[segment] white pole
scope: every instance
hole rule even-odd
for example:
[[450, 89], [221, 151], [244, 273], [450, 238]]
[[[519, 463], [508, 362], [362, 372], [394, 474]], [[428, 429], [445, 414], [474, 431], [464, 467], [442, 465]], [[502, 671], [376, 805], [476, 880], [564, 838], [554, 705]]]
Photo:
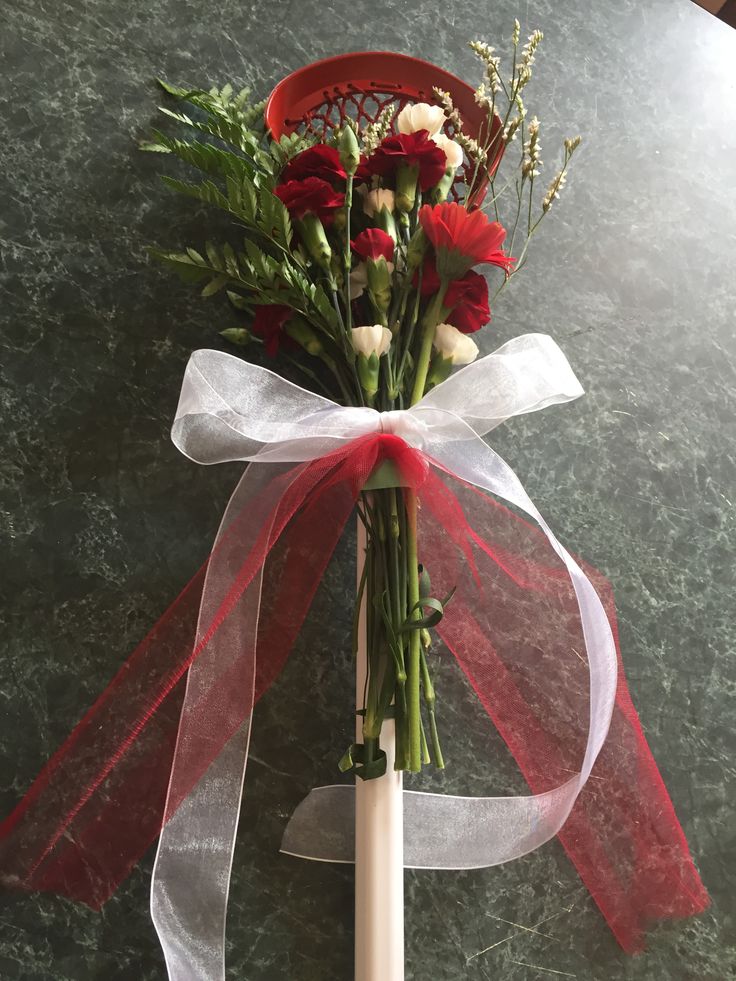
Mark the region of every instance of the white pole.
[[[381, 734], [381, 747], [387, 754], [387, 769], [384, 776], [366, 781], [356, 778], [355, 854], [355, 981], [404, 981], [403, 814], [403, 784], [401, 772], [394, 772], [395, 744], [395, 724], [392, 719], [384, 721]], [[366, 590], [363, 595], [359, 621], [356, 679], [356, 706], [362, 709], [367, 666], [365, 607]], [[365, 557], [366, 535], [362, 522], [358, 519], [358, 583], [362, 574]], [[356, 716], [356, 741], [362, 742], [362, 716]]]

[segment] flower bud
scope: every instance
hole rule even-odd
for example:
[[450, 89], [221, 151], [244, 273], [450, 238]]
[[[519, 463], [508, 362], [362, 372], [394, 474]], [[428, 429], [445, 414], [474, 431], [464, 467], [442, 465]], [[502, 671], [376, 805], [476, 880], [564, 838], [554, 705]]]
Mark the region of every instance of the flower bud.
[[448, 168], [442, 179], [429, 193], [430, 202], [434, 204], [438, 204], [446, 201], [455, 180], [454, 169]]
[[220, 335], [228, 341], [238, 346], [247, 346], [251, 340], [251, 333], [245, 328], [232, 327], [220, 331]]
[[413, 209], [416, 197], [416, 193], [419, 171], [417, 166], [410, 166], [402, 165], [398, 167], [396, 178], [396, 194], [395, 199], [396, 209], [402, 214], [409, 214]]
[[338, 140], [339, 159], [347, 174], [352, 176], [356, 171], [360, 162], [360, 150], [356, 134], [350, 125], [346, 124], [341, 131]]
[[392, 337], [391, 333], [387, 328], [377, 323], [376, 325], [352, 328], [351, 339], [353, 347], [357, 354], [356, 365], [361, 386], [367, 397], [370, 405], [378, 389], [380, 370], [380, 357], [388, 351]]
[[381, 324], [367, 326], [361, 326], [351, 329], [351, 340], [353, 348], [357, 354], [368, 357], [374, 354], [379, 357], [385, 354], [389, 349], [392, 337], [391, 332]]
[[417, 103], [415, 104], [407, 104], [399, 113], [396, 118], [396, 125], [399, 133], [413, 133], [421, 130], [425, 130], [432, 136], [440, 131], [445, 121], [445, 113], [443, 107], [426, 103]]
[[386, 232], [393, 239], [395, 244], [398, 242], [398, 235], [397, 228], [393, 213], [388, 210], [384, 207], [377, 213], [376, 218], [377, 227]]
[[321, 341], [312, 328], [302, 317], [297, 316], [289, 320], [284, 327], [285, 332], [310, 354], [316, 356], [322, 352], [323, 348]]
[[464, 365], [473, 362], [478, 355], [479, 351], [478, 347], [470, 336], [466, 335], [450, 324], [441, 323], [436, 326], [433, 342], [435, 348], [442, 358], [450, 361], [450, 365]]
[[320, 219], [312, 213], [306, 213], [301, 220], [294, 221], [301, 240], [310, 256], [316, 264], [326, 271], [329, 271], [332, 257], [332, 251], [326, 236], [324, 227]]
[[393, 266], [389, 270], [389, 264], [382, 256], [375, 260], [367, 259], [367, 282], [370, 295], [373, 302], [382, 315], [387, 313], [391, 302], [391, 273]]
[[379, 356], [375, 353], [368, 356], [361, 353], [357, 355], [356, 363], [357, 371], [361, 386], [367, 397], [369, 405], [372, 404], [374, 398], [378, 390], [380, 370]]
[[434, 387], [447, 379], [451, 373], [453, 368], [453, 363], [451, 359], [437, 352], [435, 352], [431, 362], [430, 369], [428, 373], [426, 386], [428, 390]]

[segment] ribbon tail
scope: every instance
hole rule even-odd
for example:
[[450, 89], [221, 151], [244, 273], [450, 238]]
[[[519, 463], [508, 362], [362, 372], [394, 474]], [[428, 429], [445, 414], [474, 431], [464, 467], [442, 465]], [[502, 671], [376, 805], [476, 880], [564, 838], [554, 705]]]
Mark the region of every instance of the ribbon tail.
[[[621, 945], [630, 953], [643, 949], [645, 929], [654, 921], [699, 913], [709, 902], [633, 707], [620, 663], [612, 591], [600, 574], [576, 561], [558, 544], [506, 464], [481, 443], [459, 443], [455, 454], [443, 453], [444, 468], [432, 470], [420, 491], [419, 557], [428, 570], [436, 596], [458, 587], [437, 629], [520, 768], [533, 795], [514, 797], [454, 797], [404, 791], [405, 829], [422, 828], [421, 835], [407, 834], [404, 849], [406, 867], [444, 869], [491, 867], [527, 853], [557, 834]], [[350, 785], [315, 788], [296, 810], [283, 837], [282, 852], [320, 861], [352, 862], [354, 855], [354, 795]], [[516, 788], [514, 776], [499, 744], [486, 767], [489, 782]], [[536, 519], [536, 527], [499, 502], [499, 497]]]
[[[439, 594], [456, 584], [457, 592], [438, 630], [517, 762], [534, 796], [528, 799], [530, 821], [539, 825], [540, 843], [556, 832], [622, 947], [632, 953], [643, 949], [645, 930], [656, 921], [695, 914], [707, 907], [708, 898], [630, 700], [618, 649], [612, 591], [601, 575], [576, 560], [561, 546], [507, 464], [478, 438], [435, 445], [439, 484], [424, 488], [419, 556], [434, 573]], [[555, 792], [566, 786], [572, 791], [566, 800]]]
[[[354, 503], [357, 491], [375, 464], [379, 441], [364, 441], [365, 453], [344, 452], [290, 469], [284, 464], [250, 464], [232, 497], [217, 535], [204, 586], [194, 656], [189, 670], [160, 841], [151, 888], [151, 913], [166, 959], [170, 981], [224, 981], [225, 925], [230, 878], [248, 749], [252, 711], [258, 693], [268, 687], [286, 659]], [[256, 650], [267, 654], [256, 662]]]
[[[199, 653], [189, 669], [172, 766], [163, 827], [161, 831], [151, 885], [151, 915], [162, 947], [171, 981], [224, 981], [224, 942], [228, 892], [245, 772], [255, 691], [258, 618], [264, 566], [260, 565], [242, 592], [232, 600], [224, 618], [221, 613], [234, 584], [232, 574], [247, 553], [256, 551], [256, 537], [265, 531], [270, 538], [273, 524], [265, 529], [255, 522], [227, 541], [227, 529], [270, 478], [263, 468], [251, 464], [242, 477], [225, 511], [205, 580], [195, 646]], [[212, 760], [212, 739], [223, 746]], [[220, 617], [221, 623], [210, 639], [207, 635]], [[216, 733], [213, 729], [212, 712], [216, 715]]]

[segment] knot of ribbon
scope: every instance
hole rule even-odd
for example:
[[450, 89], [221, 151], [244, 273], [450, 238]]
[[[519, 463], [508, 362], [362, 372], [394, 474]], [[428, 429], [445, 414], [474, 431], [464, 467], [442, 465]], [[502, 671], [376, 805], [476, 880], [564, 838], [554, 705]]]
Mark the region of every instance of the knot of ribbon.
[[397, 436], [401, 438], [410, 445], [419, 448], [423, 445], [425, 437], [429, 430], [427, 424], [407, 410], [391, 410], [380, 412], [379, 417], [380, 432]]

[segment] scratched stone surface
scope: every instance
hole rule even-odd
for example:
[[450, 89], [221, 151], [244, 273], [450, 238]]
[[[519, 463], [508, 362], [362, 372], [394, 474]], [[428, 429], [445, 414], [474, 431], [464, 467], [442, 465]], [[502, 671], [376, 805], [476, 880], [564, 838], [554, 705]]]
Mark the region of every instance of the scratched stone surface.
[[[0, 803], [8, 814], [51, 752], [205, 556], [239, 467], [198, 468], [177, 454], [167, 436], [183, 368], [194, 347], [224, 345], [216, 331], [237, 322], [223, 300], [206, 303], [146, 258], [145, 245], [201, 244], [212, 217], [173, 199], [157, 178], [163, 164], [135, 148], [156, 117], [156, 75], [181, 83], [247, 82], [264, 95], [287, 73], [309, 61], [351, 49], [389, 48], [423, 57], [471, 80], [477, 76], [467, 39], [509, 37], [514, 15], [546, 34], [534, 84], [548, 172], [563, 136], [581, 132], [586, 139], [567, 188], [535, 244], [526, 271], [500, 299], [481, 341], [484, 353], [523, 330], [546, 330], [562, 345], [588, 392], [584, 400], [508, 423], [492, 437], [562, 540], [607, 574], [616, 590], [625, 660], [637, 707], [714, 904], [703, 916], [656, 931], [645, 954], [633, 959], [622, 953], [557, 842], [512, 864], [484, 871], [407, 873], [407, 978], [525, 981], [567, 977], [597, 981], [723, 981], [734, 973], [734, 551], [736, 544], [734, 253], [736, 246], [736, 33], [686, 0], [480, 2], [475, 0], [245, 2], [189, 0], [5, 0], [0, 45], [0, 291], [0, 442], [2, 645], [0, 671]], [[349, 629], [355, 542], [348, 535], [323, 582], [292, 660], [257, 710], [232, 886], [228, 938], [229, 978], [343, 981], [352, 975], [352, 873], [349, 867], [307, 863], [278, 855], [286, 817], [310, 787], [335, 780], [335, 761], [351, 729]], [[8, 981], [160, 981], [166, 969], [146, 908], [153, 856], [149, 854], [100, 915], [51, 896], [1, 895], [0, 976]], [[515, 768], [453, 668], [441, 663], [442, 723], [451, 763], [443, 788], [466, 793], [524, 792]]]

